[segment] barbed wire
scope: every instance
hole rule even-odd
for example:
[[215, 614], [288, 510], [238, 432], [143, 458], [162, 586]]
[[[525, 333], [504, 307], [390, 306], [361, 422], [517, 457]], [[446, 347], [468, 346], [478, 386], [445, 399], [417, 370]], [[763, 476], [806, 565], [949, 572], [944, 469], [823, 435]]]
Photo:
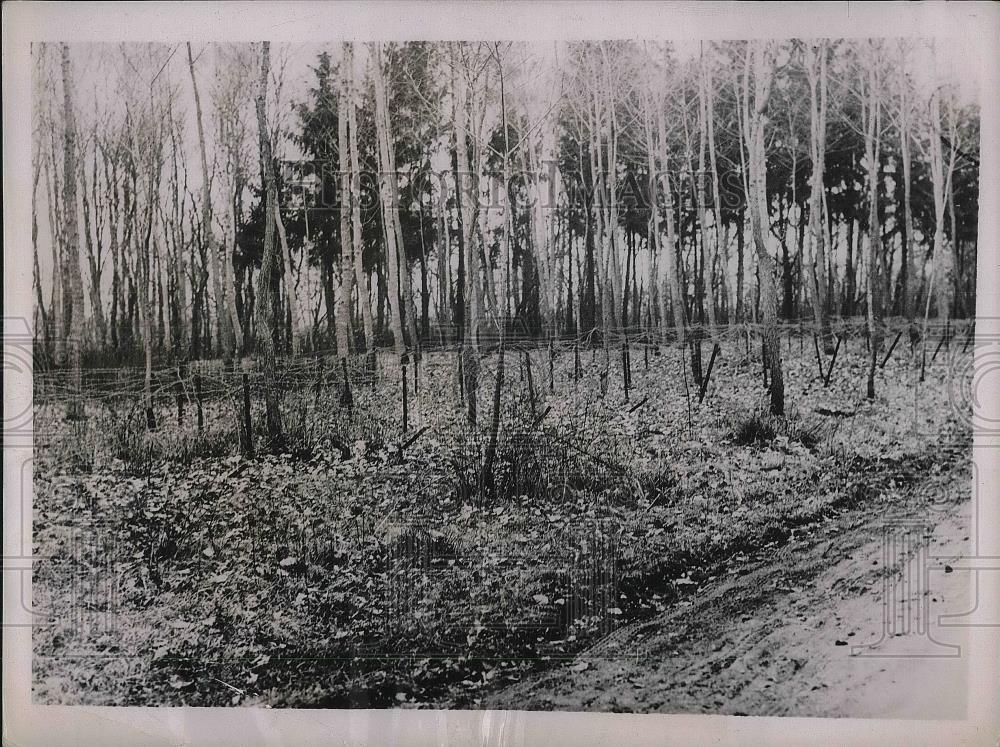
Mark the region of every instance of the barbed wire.
[[[554, 360], [575, 352], [651, 347], [678, 347], [695, 343], [744, 346], [750, 355], [759, 353], [759, 345], [751, 345], [752, 338], [760, 338], [765, 328], [761, 323], [748, 322], [737, 324], [688, 324], [680, 341], [674, 331], [638, 326], [607, 332], [596, 327], [580, 335], [553, 335], [505, 334], [502, 341], [511, 356], [547, 350]], [[311, 350], [305, 353], [277, 357], [275, 365], [275, 384], [280, 392], [318, 390], [348, 382], [352, 388], [374, 388], [383, 382], [400, 383], [405, 363], [389, 348], [380, 347], [373, 360], [369, 353], [353, 353], [341, 359], [334, 348]], [[189, 403], [196, 397], [206, 402], [234, 397], [245, 380], [254, 397], [262, 393], [265, 375], [258, 359], [248, 356], [225, 361], [219, 358], [158, 364], [149, 372], [151, 394], [156, 399], [183, 397]], [[80, 395], [100, 403], [110, 404], [144, 396], [146, 373], [142, 366], [128, 365], [117, 367], [83, 367], [78, 386], [73, 371], [66, 366], [48, 368], [33, 373], [35, 404], [64, 401]], [[453, 376], [457, 365], [455, 358], [464, 348], [464, 343], [451, 340], [443, 343], [430, 341], [407, 351], [405, 368], [418, 387], [420, 378], [439, 374], [445, 368]], [[778, 323], [777, 332], [781, 338], [808, 338], [828, 334], [845, 340], [867, 336], [867, 321], [863, 318], [836, 318], [821, 326], [812, 319]], [[928, 324], [926, 334], [929, 340], [971, 340], [976, 320], [962, 319]], [[502, 340], [497, 330], [480, 330], [476, 352], [481, 376], [495, 376], [491, 362]], [[923, 323], [894, 318], [883, 321], [879, 328], [886, 337], [923, 333]], [[546, 378], [543, 365], [537, 373], [540, 384]]]

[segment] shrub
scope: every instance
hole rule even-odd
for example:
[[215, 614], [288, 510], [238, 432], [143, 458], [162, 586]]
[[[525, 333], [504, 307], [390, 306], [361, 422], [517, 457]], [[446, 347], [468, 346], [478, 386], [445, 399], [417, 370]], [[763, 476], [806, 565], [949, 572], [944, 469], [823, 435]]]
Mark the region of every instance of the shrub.
[[796, 412], [790, 412], [786, 417], [776, 417], [759, 410], [742, 417], [737, 417], [732, 424], [733, 443], [743, 446], [765, 445], [780, 437], [784, 437], [791, 443], [797, 443], [810, 450], [814, 449], [823, 441], [823, 427], [821, 423], [807, 424]]
[[756, 411], [744, 417], [737, 418], [732, 426], [734, 443], [738, 445], [747, 446], [772, 442], [776, 435], [775, 427], [773, 418], [762, 412]]

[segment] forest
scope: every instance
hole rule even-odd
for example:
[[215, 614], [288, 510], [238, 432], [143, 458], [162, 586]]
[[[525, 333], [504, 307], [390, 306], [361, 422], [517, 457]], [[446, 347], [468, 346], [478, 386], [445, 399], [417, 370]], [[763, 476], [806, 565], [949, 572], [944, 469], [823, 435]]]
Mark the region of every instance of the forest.
[[[56, 562], [35, 569], [34, 598], [66, 621], [35, 636], [35, 693], [56, 702], [480, 707], [522, 680], [567, 661], [612, 632], [654, 617], [794, 540], [900, 502], [932, 472], [960, 475], [969, 469], [968, 379], [975, 318], [980, 136], [975, 81], [941, 41], [885, 38], [704, 41], [211, 43], [33, 44], [32, 207], [36, 540]], [[105, 671], [78, 652], [126, 653]]]

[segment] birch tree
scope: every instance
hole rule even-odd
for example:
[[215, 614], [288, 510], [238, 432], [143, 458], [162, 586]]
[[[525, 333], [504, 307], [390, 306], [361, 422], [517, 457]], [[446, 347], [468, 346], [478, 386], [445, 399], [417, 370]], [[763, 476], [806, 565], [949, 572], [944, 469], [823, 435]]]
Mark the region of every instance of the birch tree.
[[263, 253], [256, 291], [257, 341], [261, 354], [264, 382], [265, 414], [268, 437], [273, 447], [282, 441], [282, 427], [275, 373], [275, 360], [272, 275], [276, 261], [275, 238], [275, 226], [277, 214], [277, 189], [270, 133], [268, 127], [266, 111], [267, 86], [270, 67], [270, 42], [263, 41], [261, 51], [260, 76], [255, 100], [259, 137], [260, 156], [265, 182], [266, 195], [265, 230]]
[[216, 324], [216, 339], [221, 351], [225, 354], [232, 351], [227, 350], [234, 335], [226, 304], [223, 285], [223, 279], [212, 221], [211, 186], [207, 155], [200, 95], [196, 78], [191, 43], [187, 42], [186, 47], [195, 107], [196, 129], [198, 136], [202, 181], [201, 212], [202, 240], [206, 243], [211, 270]]
[[882, 242], [878, 208], [878, 189], [880, 169], [881, 99], [881, 74], [882, 56], [879, 42], [870, 41], [867, 48], [865, 102], [863, 106], [865, 158], [867, 166], [868, 205], [869, 209], [867, 250], [864, 258], [867, 268], [867, 321], [869, 337], [869, 359], [867, 383], [867, 397], [872, 400], [875, 396], [874, 376], [884, 337], [882, 326], [882, 285], [879, 270], [882, 259]]
[[778, 334], [777, 299], [774, 262], [769, 253], [766, 241], [769, 223], [766, 193], [766, 166], [764, 136], [766, 116], [773, 80], [773, 51], [771, 42], [755, 40], [749, 43], [748, 52], [751, 56], [754, 88], [753, 104], [745, 114], [749, 155], [749, 190], [748, 197], [752, 235], [760, 276], [762, 327], [765, 360], [770, 377], [770, 408], [772, 415], [784, 415], [784, 385], [780, 345]]
[[827, 45], [826, 39], [804, 45], [805, 64], [810, 93], [810, 136], [812, 167], [809, 204], [809, 233], [812, 246], [812, 286], [810, 295], [814, 315], [824, 350], [829, 355], [835, 350], [829, 321], [827, 264], [825, 240], [826, 227], [823, 218], [823, 202], [826, 129]]
[[348, 87], [347, 115], [348, 131], [348, 144], [350, 160], [350, 189], [344, 199], [349, 199], [351, 208], [351, 229], [352, 237], [351, 252], [355, 284], [358, 294], [358, 303], [361, 313], [365, 337], [365, 343], [369, 351], [370, 367], [374, 369], [375, 355], [374, 324], [371, 308], [369, 280], [363, 265], [363, 252], [360, 196], [361, 178], [357, 131], [357, 123], [358, 89], [354, 64], [353, 44], [349, 42], [344, 45], [345, 58], [342, 63], [346, 70]]
[[340, 174], [340, 192], [338, 207], [340, 212], [341, 276], [341, 312], [337, 326], [337, 342], [338, 354], [343, 360], [348, 356], [351, 325], [351, 301], [354, 284], [353, 255], [351, 228], [351, 206], [353, 199], [351, 193], [351, 173], [348, 162], [349, 156], [347, 110], [350, 105], [349, 100], [347, 63], [350, 58], [347, 42], [342, 47], [340, 86], [337, 111], [338, 127], [338, 163]]
[[390, 315], [390, 322], [395, 352], [405, 372], [407, 352], [403, 332], [403, 313], [400, 288], [400, 249], [397, 244], [397, 236], [392, 212], [395, 207], [395, 195], [388, 180], [396, 178], [391, 166], [390, 151], [392, 144], [387, 130], [385, 86], [382, 68], [381, 44], [376, 42], [369, 45], [375, 90], [377, 146], [381, 176], [379, 180], [379, 200], [382, 212], [383, 235], [387, 267]]
[[61, 65], [63, 89], [63, 108], [64, 128], [63, 151], [63, 218], [65, 222], [63, 233], [65, 244], [63, 259], [63, 270], [64, 286], [69, 288], [69, 337], [67, 341], [72, 371], [72, 393], [67, 406], [66, 419], [78, 419], [84, 416], [82, 396], [82, 379], [81, 364], [84, 308], [84, 295], [80, 265], [80, 233], [77, 208], [77, 133], [73, 99], [73, 77], [69, 47], [64, 42], [61, 46]]

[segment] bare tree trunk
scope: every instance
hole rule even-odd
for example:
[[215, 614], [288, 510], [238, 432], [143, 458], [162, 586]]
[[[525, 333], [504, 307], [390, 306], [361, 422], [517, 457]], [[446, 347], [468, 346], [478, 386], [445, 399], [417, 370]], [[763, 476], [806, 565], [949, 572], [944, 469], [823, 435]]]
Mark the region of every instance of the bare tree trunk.
[[276, 361], [273, 334], [273, 297], [272, 278], [275, 262], [275, 233], [277, 189], [269, 131], [267, 127], [266, 108], [267, 84], [270, 66], [269, 42], [265, 41], [262, 45], [260, 76], [256, 98], [256, 110], [259, 133], [260, 153], [265, 178], [266, 196], [266, 216], [263, 252], [256, 294], [257, 343], [260, 349], [263, 364], [266, 425], [269, 440], [273, 448], [282, 442], [282, 426], [275, 372]]
[[385, 127], [387, 122], [385, 111], [386, 104], [382, 66], [381, 43], [370, 43], [370, 50], [375, 87], [376, 125], [380, 170], [384, 176], [380, 181], [380, 204], [382, 209], [383, 231], [387, 267], [390, 316], [390, 323], [394, 341], [394, 348], [402, 366], [406, 366], [406, 349], [403, 331], [403, 319], [400, 289], [400, 257], [392, 211], [395, 207], [395, 196], [385, 178], [394, 179], [388, 154], [392, 144]]
[[[503, 181], [502, 190], [504, 207], [503, 212], [504, 223], [502, 249], [506, 258], [504, 299], [509, 303], [511, 296], [511, 239], [510, 174], [508, 133], [503, 69], [498, 50], [495, 57], [499, 70], [500, 86], [501, 120], [504, 144], [503, 161]], [[501, 399], [505, 370], [505, 350], [506, 336], [504, 328], [505, 317], [500, 317], [499, 331], [499, 347], [497, 359], [497, 372], [493, 396], [492, 416], [487, 449], [485, 455], [481, 483], [487, 485], [492, 492], [495, 488], [494, 479], [494, 465], [498, 444], [501, 408]]]
[[298, 299], [292, 274], [292, 258], [277, 198], [274, 207], [274, 217], [276, 229], [282, 252], [282, 282], [286, 297], [291, 322], [290, 335], [292, 352], [297, 355], [300, 350], [302, 329], [300, 305]]
[[435, 248], [437, 263], [437, 288], [438, 294], [436, 318], [440, 334], [444, 334], [443, 327], [445, 320], [453, 318], [450, 312], [451, 307], [450, 250], [450, 243], [444, 193], [442, 188], [442, 192], [438, 197], [439, 210], [438, 215], [438, 240]]
[[912, 173], [910, 144], [911, 136], [910, 129], [911, 105], [909, 99], [909, 85], [905, 77], [905, 56], [900, 66], [901, 76], [900, 87], [900, 119], [899, 128], [903, 177], [904, 203], [904, 231], [900, 275], [900, 293], [902, 314], [912, 323], [916, 312], [916, 301], [911, 298], [915, 264], [914, 228], [912, 205]]
[[883, 340], [882, 319], [882, 287], [879, 275], [879, 266], [882, 249], [881, 231], [878, 214], [879, 138], [881, 117], [880, 110], [880, 84], [878, 50], [873, 42], [868, 73], [868, 96], [865, 138], [865, 150], [868, 174], [869, 206], [869, 220], [866, 262], [867, 266], [867, 319], [870, 338], [869, 352], [870, 356], [867, 383], [867, 398], [875, 398], [874, 375]]
[[949, 240], [946, 245], [947, 261], [947, 269], [945, 278], [948, 310], [945, 316], [946, 322], [953, 313], [958, 314], [956, 299], [961, 300], [958, 296], [960, 276], [955, 267], [957, 256], [958, 240], [954, 196], [954, 175], [957, 153], [956, 149], [958, 137], [955, 103], [952, 98], [948, 107], [949, 135], [949, 155], [946, 176], [945, 192], [950, 224]]
[[[151, 296], [153, 279], [151, 275], [152, 260], [151, 245], [155, 253], [155, 243], [151, 242], [154, 219], [154, 210], [159, 184], [159, 169], [158, 154], [152, 153], [147, 168], [149, 172], [149, 182], [142, 239], [137, 251], [136, 270], [136, 280], [141, 286], [138, 294], [140, 322], [143, 341], [145, 367], [144, 372], [144, 405], [147, 429], [152, 430], [157, 427], [152, 397], [153, 323], [153, 313]], [[138, 231], [134, 231], [135, 240], [139, 241]], [[156, 116], [151, 108], [150, 112], [151, 116]]]
[[772, 54], [767, 41], [750, 41], [754, 67], [754, 105], [748, 116], [750, 155], [751, 226], [758, 263], [763, 325], [762, 334], [768, 371], [770, 375], [770, 408], [772, 415], [784, 415], [784, 384], [777, 324], [777, 297], [774, 273], [774, 263], [767, 249], [765, 235], [768, 218], [766, 199], [766, 168], [764, 138], [765, 113], [767, 109], [773, 79]]
[[[697, 187], [697, 197], [701, 236], [701, 249], [702, 279], [699, 292], [707, 314], [710, 334], [714, 339], [716, 323], [713, 274], [719, 242], [719, 214], [713, 216], [715, 238], [710, 244], [708, 238], [708, 217], [711, 212], [706, 195], [706, 155], [710, 114], [708, 104], [710, 82], [707, 62], [702, 54], [699, 73], [699, 171]], [[706, 251], [706, 246], [712, 247]]]
[[375, 353], [374, 323], [371, 307], [370, 291], [368, 275], [364, 272], [360, 197], [352, 192], [360, 187], [360, 165], [358, 149], [356, 111], [358, 94], [355, 75], [352, 43], [346, 43], [344, 49], [345, 59], [342, 63], [346, 68], [348, 77], [349, 99], [347, 107], [348, 123], [348, 145], [350, 153], [352, 244], [352, 255], [354, 271], [354, 278], [358, 292], [358, 302], [361, 312], [366, 344], [373, 362]]
[[50, 341], [50, 332], [41, 285], [38, 252], [37, 194], [42, 162], [41, 146], [39, 142], [35, 155], [33, 167], [33, 183], [31, 205], [31, 224], [33, 271], [32, 277], [33, 289], [35, 295], [34, 332], [37, 341], [39, 333], [42, 341], [42, 348], [46, 354], [50, 353], [49, 347]]
[[188, 64], [194, 98], [202, 177], [202, 222], [203, 238], [207, 243], [211, 269], [216, 323], [216, 338], [221, 354], [226, 357], [231, 355], [234, 342], [234, 329], [230, 327], [229, 316], [226, 312], [222, 273], [212, 223], [212, 216], [210, 182], [200, 96], [196, 80], [191, 43], [187, 42]]
[[[65, 290], [62, 254], [63, 230], [61, 211], [58, 206], [58, 188], [54, 185], [55, 159], [54, 152], [49, 152], [44, 161], [47, 211], [51, 238], [53, 277], [49, 309], [51, 320], [52, 353], [58, 359], [65, 350], [67, 333], [64, 327]], [[53, 119], [52, 129], [54, 133], [55, 127]], [[54, 151], [55, 145], [53, 140], [52, 148]]]
[[[721, 198], [716, 153], [716, 146], [714, 126], [714, 82], [710, 63], [705, 65], [705, 88], [707, 95], [707, 114], [709, 161], [711, 170], [713, 189], [714, 252], [713, 265], [721, 259], [721, 293], [724, 304], [726, 317], [728, 321], [729, 295], [729, 288], [727, 279], [729, 262], [728, 243], [728, 226], [723, 237], [722, 230], [723, 222], [721, 204]], [[711, 324], [715, 324], [714, 306]]]
[[346, 63], [350, 58], [347, 42], [343, 44], [340, 89], [338, 100], [338, 156], [340, 175], [340, 195], [339, 208], [340, 212], [341, 268], [341, 312], [337, 327], [337, 341], [338, 355], [345, 360], [350, 351], [351, 323], [351, 301], [354, 283], [353, 256], [353, 246], [351, 232], [351, 216], [349, 208], [354, 200], [351, 190], [351, 172], [349, 168], [348, 119], [345, 115], [350, 105], [348, 90], [348, 72]]
[[[656, 161], [659, 145], [654, 139], [651, 105], [651, 97], [648, 90], [643, 90], [643, 123], [646, 140], [647, 164], [649, 175], [650, 214], [649, 219], [650, 249], [652, 255], [650, 275], [650, 285], [651, 301], [654, 295], [658, 304], [660, 328], [664, 332], [668, 324], [667, 303], [668, 293], [661, 290], [659, 286], [657, 261], [662, 250], [659, 227], [658, 178]], [[666, 263], [668, 278], [672, 275], [671, 264], [668, 257]], [[572, 267], [570, 262], [570, 273]]]
[[82, 395], [82, 374], [81, 367], [84, 303], [84, 295], [79, 255], [79, 230], [77, 208], [77, 137], [72, 98], [73, 84], [68, 44], [62, 44], [62, 71], [64, 114], [63, 216], [65, 223], [64, 233], [65, 241], [64, 264], [70, 293], [69, 337], [67, 341], [72, 371], [72, 392], [65, 415], [69, 419], [77, 419], [85, 416]]
[[[95, 227], [91, 223], [92, 207], [88, 192], [87, 176], [83, 158], [78, 159], [80, 174], [80, 192], [82, 199], [82, 212], [84, 220], [84, 235], [90, 283], [88, 288], [92, 317], [94, 321], [94, 342], [99, 349], [103, 349], [106, 342], [106, 321], [104, 316], [101, 289], [102, 264], [100, 247], [101, 235], [101, 226], [95, 213]], [[97, 247], [95, 252], [94, 227], [97, 233]], [[97, 177], [96, 164], [95, 162], [94, 179], [96, 183]], [[96, 213], [98, 206], [95, 200], [93, 207]]]
[[824, 352], [831, 355], [834, 350], [834, 340], [831, 332], [827, 305], [828, 291], [827, 265], [825, 241], [825, 223], [822, 216], [822, 194], [824, 187], [825, 141], [826, 118], [825, 103], [827, 46], [825, 40], [821, 40], [814, 46], [806, 49], [806, 70], [810, 88], [810, 109], [812, 170], [810, 190], [809, 229], [813, 250], [811, 299], [816, 322], [819, 329]]
[[665, 205], [665, 219], [667, 231], [667, 239], [665, 256], [666, 280], [670, 295], [677, 343], [683, 342], [685, 333], [684, 299], [680, 283], [677, 262], [677, 251], [675, 229], [675, 217], [669, 173], [667, 169], [669, 161], [667, 149], [666, 125], [663, 106], [657, 105], [658, 146], [660, 155], [660, 166]]
[[[932, 247], [934, 272], [937, 282], [928, 288], [928, 296], [937, 295], [937, 316], [947, 322], [950, 308], [950, 279], [951, 267], [950, 254], [946, 245], [944, 226], [946, 218], [946, 196], [947, 188], [941, 140], [942, 132], [942, 111], [939, 88], [935, 86], [932, 91], [929, 111], [930, 128], [929, 149], [934, 203], [935, 227]], [[936, 64], [936, 49], [934, 55]]]
[[[460, 70], [456, 77], [454, 110], [453, 114], [456, 146], [456, 194], [460, 208], [465, 288], [461, 289], [466, 307], [463, 311], [463, 334], [461, 353], [462, 376], [467, 408], [467, 422], [474, 427], [477, 423], [477, 408], [479, 361], [478, 352], [479, 298], [479, 278], [478, 253], [473, 246], [474, 225], [475, 221], [471, 201], [475, 196], [471, 189], [465, 194], [469, 176], [469, 160], [467, 146], [467, 129], [469, 120], [467, 114], [467, 94], [465, 70]], [[460, 45], [456, 43], [451, 47], [454, 66], [460, 53]]]

